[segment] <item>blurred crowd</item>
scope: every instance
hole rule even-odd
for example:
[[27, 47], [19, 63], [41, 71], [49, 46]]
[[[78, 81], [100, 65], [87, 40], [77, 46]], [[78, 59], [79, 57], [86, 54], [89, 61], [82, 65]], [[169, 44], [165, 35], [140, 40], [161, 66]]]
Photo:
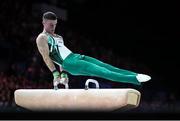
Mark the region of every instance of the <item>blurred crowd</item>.
[[[16, 1], [7, 0], [0, 3], [0, 7], [3, 11], [0, 11], [0, 51], [1, 56], [0, 61], [0, 109], [6, 109], [6, 107], [17, 108], [14, 101], [14, 91], [17, 89], [49, 89], [53, 88], [52, 83], [52, 75], [44, 63], [37, 49], [35, 39], [42, 30], [41, 19], [41, 14], [34, 12], [32, 6], [33, 2], [27, 1], [16, 2]], [[150, 69], [144, 64], [137, 63], [132, 57], [120, 57], [118, 53], [114, 53], [113, 48], [107, 48], [101, 45], [101, 43], [97, 40], [93, 40], [90, 35], [79, 32], [67, 25], [66, 21], [61, 21], [61, 25], [57, 27], [57, 33], [63, 36], [66, 46], [74, 52], [94, 57], [102, 61], [124, 69], [135, 71], [135, 72], [152, 73]], [[170, 112], [178, 111], [178, 104], [176, 96], [172, 92], [164, 91], [153, 90], [149, 90], [145, 88], [141, 88], [142, 94], [145, 98], [144, 97], [142, 101], [138, 110], [142, 110], [146, 112], [150, 111], [151, 112], [172, 111]], [[88, 78], [94, 78], [92, 77], [76, 77], [69, 75], [70, 81], [70, 88], [84, 88], [84, 81]], [[100, 83], [100, 88], [117, 88], [123, 84], [117, 84], [117, 83], [104, 80], [99, 78], [97, 79]], [[129, 86], [133, 87], [132, 85]]]

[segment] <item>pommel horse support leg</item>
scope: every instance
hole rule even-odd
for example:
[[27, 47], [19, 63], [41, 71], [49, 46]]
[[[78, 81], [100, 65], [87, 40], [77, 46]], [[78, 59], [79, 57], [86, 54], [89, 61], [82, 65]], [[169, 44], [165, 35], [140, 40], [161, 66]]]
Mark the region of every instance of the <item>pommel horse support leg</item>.
[[129, 89], [61, 89], [57, 90], [51, 89], [19, 89], [14, 92], [15, 99], [15, 103], [20, 106], [24, 108], [28, 109], [32, 111], [93, 111], [97, 112], [96, 111], [108, 112], [117, 110], [134, 108], [138, 106], [140, 101], [140, 96], [141, 96], [140, 92], [134, 89], [133, 89], [127, 88]]

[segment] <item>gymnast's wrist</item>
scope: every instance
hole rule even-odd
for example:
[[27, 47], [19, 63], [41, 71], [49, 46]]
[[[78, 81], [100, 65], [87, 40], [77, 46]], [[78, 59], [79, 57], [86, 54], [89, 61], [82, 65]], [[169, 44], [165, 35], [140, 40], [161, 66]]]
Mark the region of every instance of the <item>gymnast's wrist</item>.
[[56, 70], [52, 71], [53, 76], [55, 79], [60, 77], [60, 73], [55, 69]]
[[61, 78], [68, 78], [68, 76], [66, 72], [65, 71], [61, 71]]

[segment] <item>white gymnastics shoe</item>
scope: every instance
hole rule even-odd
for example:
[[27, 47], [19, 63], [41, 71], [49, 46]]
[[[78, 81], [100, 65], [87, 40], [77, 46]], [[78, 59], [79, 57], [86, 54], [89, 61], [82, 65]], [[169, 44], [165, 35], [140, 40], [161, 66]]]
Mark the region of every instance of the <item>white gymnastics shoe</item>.
[[137, 76], [136, 77], [139, 82], [146, 82], [150, 80], [152, 78], [150, 76], [143, 74], [137, 74]]

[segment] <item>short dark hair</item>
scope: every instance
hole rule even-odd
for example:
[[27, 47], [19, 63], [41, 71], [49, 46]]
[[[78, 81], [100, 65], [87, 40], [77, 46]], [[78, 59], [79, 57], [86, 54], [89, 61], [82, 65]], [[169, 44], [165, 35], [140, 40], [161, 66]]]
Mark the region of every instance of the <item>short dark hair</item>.
[[49, 12], [45, 12], [43, 15], [43, 19], [54, 20], [58, 19], [57, 18], [56, 14], [52, 12], [48, 11]]

